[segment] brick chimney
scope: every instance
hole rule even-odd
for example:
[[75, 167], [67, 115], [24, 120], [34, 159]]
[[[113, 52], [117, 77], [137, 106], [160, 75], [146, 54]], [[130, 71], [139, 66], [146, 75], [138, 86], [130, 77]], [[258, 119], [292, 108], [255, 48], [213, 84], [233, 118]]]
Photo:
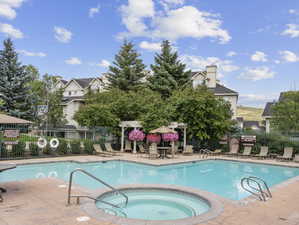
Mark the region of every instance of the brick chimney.
[[208, 88], [216, 88], [216, 82], [217, 70], [217, 66], [215, 65], [209, 65], [211, 66], [207, 66], [206, 69], [207, 74], [206, 78], [207, 78], [206, 84]]

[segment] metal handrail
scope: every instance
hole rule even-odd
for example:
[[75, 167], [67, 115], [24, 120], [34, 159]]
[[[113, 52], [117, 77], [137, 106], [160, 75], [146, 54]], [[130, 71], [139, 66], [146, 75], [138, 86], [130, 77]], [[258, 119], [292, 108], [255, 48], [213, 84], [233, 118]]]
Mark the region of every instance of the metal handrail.
[[262, 182], [267, 191], [268, 192], [263, 192], [268, 196], [266, 197], [272, 198], [272, 193], [271, 193], [269, 188], [266, 182], [262, 178], [253, 176], [251, 176], [248, 178], [255, 179], [256, 179]]
[[[255, 180], [251, 178], [246, 177], [241, 179], [241, 187], [246, 191], [256, 196], [262, 201], [266, 201], [266, 199], [264, 195], [264, 191], [262, 189], [260, 183]], [[245, 180], [247, 183], [247, 184], [249, 187], [260, 192], [260, 195], [245, 187], [244, 184]], [[251, 187], [253, 186], [249, 185], [249, 181], [251, 181], [257, 184], [257, 185], [259, 189], [253, 188]]]
[[72, 197], [76, 197], [78, 203], [80, 197], [84, 197], [92, 199], [96, 201], [99, 201], [109, 205], [118, 208], [122, 208], [118, 205], [113, 204], [105, 201], [93, 198], [89, 196], [79, 195], [73, 196], [71, 194], [73, 179], [73, 174], [77, 172], [79, 172], [83, 173], [88, 176], [94, 179], [112, 190], [112, 191], [117, 193], [121, 195], [125, 198], [125, 206], [123, 207], [126, 207], [128, 203], [128, 196], [126, 195], [122, 192], [98, 178], [93, 175], [90, 173], [80, 168], [78, 168], [71, 172], [70, 175], [69, 181], [68, 192], [67, 204], [70, 205]]

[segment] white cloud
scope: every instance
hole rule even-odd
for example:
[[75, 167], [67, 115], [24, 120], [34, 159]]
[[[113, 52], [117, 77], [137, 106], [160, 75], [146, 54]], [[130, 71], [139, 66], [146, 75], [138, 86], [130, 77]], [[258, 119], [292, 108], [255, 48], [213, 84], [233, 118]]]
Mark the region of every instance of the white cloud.
[[157, 42], [152, 42], [142, 41], [139, 45], [140, 48], [145, 49], [151, 51], [160, 51], [161, 49], [161, 43]]
[[231, 38], [227, 31], [221, 28], [222, 21], [213, 17], [217, 16], [216, 15], [202, 11], [200, 11], [196, 8], [192, 6], [183, 6], [183, 7], [176, 9], [168, 11], [167, 15], [157, 17], [154, 22], [157, 28], [153, 32], [153, 36], [160, 38], [164, 38], [174, 40], [187, 37], [198, 38], [198, 39], [208, 37], [218, 39], [220, 43], [227, 43]]
[[65, 61], [66, 64], [74, 65], [78, 65], [82, 64], [81, 60], [79, 58], [75, 57], [72, 57], [66, 60]]
[[294, 53], [290, 51], [286, 50], [285, 51], [281, 51], [279, 52], [282, 58], [285, 62], [298, 62], [299, 60], [299, 56], [298, 56]]
[[24, 37], [23, 33], [18, 29], [14, 28], [12, 25], [8, 24], [0, 23], [0, 32], [1, 32], [5, 34], [10, 37], [18, 39], [20, 39]]
[[122, 5], [120, 8], [122, 16], [122, 22], [126, 27], [129, 31], [126, 33], [121, 34], [121, 36], [145, 36], [148, 28], [143, 21], [144, 17], [145, 18], [153, 17], [155, 13], [154, 6], [154, 2], [151, 0], [128, 0], [128, 5]]
[[160, 0], [159, 3], [163, 6], [165, 11], [168, 11], [170, 8], [175, 7], [179, 5], [183, 5], [185, 1], [186, 0]]
[[[120, 34], [119, 37], [150, 37], [174, 40], [189, 37], [198, 39], [207, 37], [216, 39], [221, 43], [227, 43], [231, 38], [228, 32], [221, 28], [222, 22], [221, 20], [216, 18], [218, 15], [198, 10], [198, 9], [192, 6], [185, 6], [163, 12], [155, 13], [154, 4], [153, 0], [129, 0], [127, 5], [121, 5], [122, 21], [128, 31]], [[145, 18], [148, 20], [146, 24]]]
[[99, 13], [100, 9], [100, 5], [98, 5], [98, 6], [94, 8], [90, 8], [89, 11], [89, 17], [92, 18], [95, 14]]
[[108, 68], [111, 64], [108, 60], [102, 59], [104, 60], [100, 60], [102, 61], [98, 64], [97, 65], [101, 67]]
[[233, 51], [229, 51], [226, 56], [228, 57], [232, 57], [236, 55], [237, 55], [237, 53]]
[[257, 51], [251, 56], [251, 60], [253, 61], [260, 62], [267, 62], [268, 60], [267, 61], [267, 56], [264, 52], [258, 51]]
[[289, 14], [292, 14], [299, 15], [299, 10], [294, 9], [290, 9], [289, 12]]
[[32, 52], [25, 50], [20, 50], [18, 51], [21, 55], [22, 54], [26, 56], [30, 56], [45, 57], [46, 55], [46, 54], [42, 52]]
[[25, 0], [1, 0], [0, 3], [0, 16], [2, 16], [8, 19], [15, 19], [17, 14], [16, 13], [15, 9], [20, 7], [24, 1]]
[[206, 66], [211, 65], [217, 65], [217, 66], [219, 69], [218, 78], [220, 78], [224, 76], [223, 73], [233, 72], [234, 71], [239, 70], [239, 67], [233, 64], [234, 63], [230, 60], [222, 60], [216, 57], [210, 57], [204, 58], [200, 56], [199, 56], [186, 55], [182, 56], [182, 61], [191, 69], [196, 71], [197, 70], [205, 70]]
[[269, 68], [265, 66], [261, 66], [263, 67], [251, 68], [246, 68], [244, 72], [239, 76], [240, 79], [244, 79], [249, 80], [256, 81], [264, 79], [269, 79], [274, 77], [275, 73], [276, 72], [271, 71], [270, 68]]
[[184, 4], [185, 0], [162, 0], [162, 2], [164, 2], [168, 4], [179, 5], [180, 5]]
[[277, 99], [277, 94], [269, 93], [265, 94], [241, 94], [239, 97], [239, 101], [241, 105], [252, 105], [256, 106], [263, 107], [266, 102], [269, 102], [274, 100]]
[[91, 66], [97, 66], [107, 68], [112, 64], [108, 61], [109, 60], [103, 59], [101, 61], [96, 63], [94, 62], [89, 62], [88, 64]]
[[59, 41], [63, 43], [67, 43], [70, 42], [70, 41], [72, 37], [72, 32], [62, 27], [59, 27], [55, 26], [54, 29], [55, 34], [55, 38]]
[[289, 37], [294, 38], [299, 37], [299, 25], [295, 24], [287, 24], [287, 27], [289, 27], [280, 34], [282, 35], [291, 36]]

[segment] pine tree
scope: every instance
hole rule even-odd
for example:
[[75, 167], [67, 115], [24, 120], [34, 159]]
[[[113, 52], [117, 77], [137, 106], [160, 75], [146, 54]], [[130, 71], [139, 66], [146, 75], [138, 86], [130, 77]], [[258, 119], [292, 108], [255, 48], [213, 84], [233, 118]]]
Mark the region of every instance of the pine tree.
[[161, 54], [156, 54], [155, 59], [155, 64], [152, 64], [151, 67], [153, 74], [148, 80], [149, 82], [149, 86], [152, 90], [157, 91], [161, 94], [163, 98], [168, 98], [173, 90], [184, 88], [190, 84], [191, 84], [191, 70], [186, 71], [186, 65], [178, 59], [178, 54], [176, 51], [172, 51], [172, 48], [168, 40], [162, 42], [161, 49]]
[[146, 67], [143, 63], [141, 59], [139, 58], [140, 56], [134, 48], [134, 45], [130, 42], [125, 41], [121, 48], [119, 52], [115, 57], [114, 65], [109, 67], [109, 71], [107, 75], [107, 78], [109, 82], [108, 89], [116, 88], [125, 91], [135, 90], [142, 85], [142, 80], [145, 76], [145, 71], [144, 71]]
[[30, 94], [30, 87], [27, 83], [31, 80], [30, 75], [26, 70], [26, 66], [21, 65], [21, 64], [18, 60], [18, 56], [14, 48], [11, 40], [9, 38], [3, 42], [4, 44], [4, 49], [0, 51], [0, 98], [4, 103], [0, 106], [0, 110], [10, 115], [27, 119], [33, 118], [35, 110], [35, 107], [32, 102], [32, 97]]

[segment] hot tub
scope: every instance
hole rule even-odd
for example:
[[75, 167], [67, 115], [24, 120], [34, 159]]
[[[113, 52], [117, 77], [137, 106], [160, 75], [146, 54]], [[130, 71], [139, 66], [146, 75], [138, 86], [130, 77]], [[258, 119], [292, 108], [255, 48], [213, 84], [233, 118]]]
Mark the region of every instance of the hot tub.
[[[170, 186], [166, 185], [132, 185], [119, 188], [120, 191], [128, 197], [128, 202], [126, 206], [124, 196], [119, 194], [116, 192], [104, 190], [99, 192], [95, 196], [98, 200], [92, 203], [86, 204], [84, 208], [90, 215], [99, 219], [122, 225], [133, 223], [134, 224], [146, 224], [149, 222], [154, 225], [163, 223], [172, 225], [179, 224], [198, 224], [208, 220], [218, 215], [222, 210], [222, 206], [220, 202], [215, 199], [213, 194], [195, 189]], [[113, 204], [111, 205], [103, 203], [103, 201]]]

